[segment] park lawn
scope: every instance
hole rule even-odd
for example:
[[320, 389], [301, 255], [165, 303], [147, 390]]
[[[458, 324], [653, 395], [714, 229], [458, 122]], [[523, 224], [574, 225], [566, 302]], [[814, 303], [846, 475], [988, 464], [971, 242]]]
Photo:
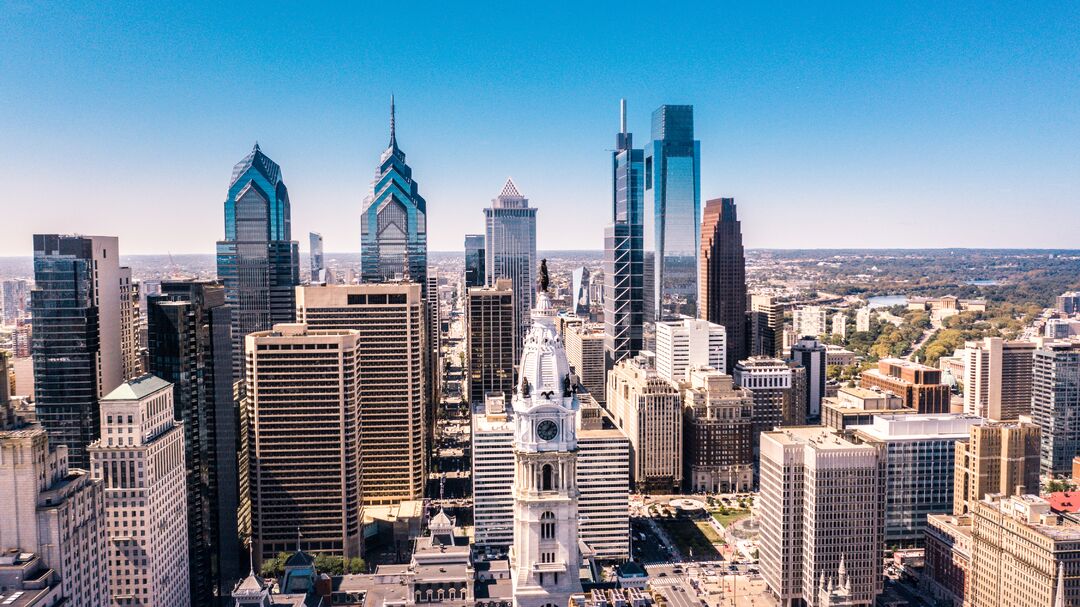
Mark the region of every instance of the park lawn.
[[716, 521], [726, 528], [729, 525], [739, 520], [746, 518], [750, 516], [750, 510], [728, 510], [727, 514], [722, 514], [718, 511], [710, 513]]

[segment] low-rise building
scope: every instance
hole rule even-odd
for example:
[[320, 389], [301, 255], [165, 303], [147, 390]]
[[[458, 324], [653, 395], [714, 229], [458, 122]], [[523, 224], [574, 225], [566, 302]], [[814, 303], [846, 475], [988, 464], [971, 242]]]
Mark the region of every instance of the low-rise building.
[[828, 397], [823, 400], [822, 411], [822, 424], [840, 431], [850, 426], [872, 424], [876, 415], [901, 415], [918, 413], [914, 408], [904, 406], [901, 398], [889, 392], [857, 387], [839, 387], [835, 397]]
[[902, 398], [905, 406], [917, 409], [919, 413], [949, 413], [951, 399], [949, 386], [941, 383], [941, 370], [917, 363], [900, 359], [890, 358], [879, 360], [877, 369], [870, 369], [863, 372], [860, 378], [860, 385], [865, 388], [876, 388], [896, 394]]

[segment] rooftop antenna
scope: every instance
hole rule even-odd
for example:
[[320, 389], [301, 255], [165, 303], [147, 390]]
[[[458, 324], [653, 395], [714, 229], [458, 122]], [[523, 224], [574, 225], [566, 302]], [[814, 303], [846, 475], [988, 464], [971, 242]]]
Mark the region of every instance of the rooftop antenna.
[[396, 135], [395, 112], [395, 103], [394, 96], [392, 93], [391, 97], [390, 120], [390, 146], [392, 147], [396, 146]]
[[620, 132], [624, 134], [627, 132], [626, 113], [626, 99], [624, 98], [620, 100]]

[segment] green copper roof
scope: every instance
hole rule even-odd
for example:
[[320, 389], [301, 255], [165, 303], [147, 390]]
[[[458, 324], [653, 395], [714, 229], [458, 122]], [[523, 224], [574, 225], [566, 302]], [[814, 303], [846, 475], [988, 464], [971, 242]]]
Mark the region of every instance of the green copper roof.
[[139, 400], [163, 389], [172, 387], [171, 383], [154, 375], [146, 374], [136, 379], [125, 382], [111, 392], [102, 399], [111, 401], [120, 400]]

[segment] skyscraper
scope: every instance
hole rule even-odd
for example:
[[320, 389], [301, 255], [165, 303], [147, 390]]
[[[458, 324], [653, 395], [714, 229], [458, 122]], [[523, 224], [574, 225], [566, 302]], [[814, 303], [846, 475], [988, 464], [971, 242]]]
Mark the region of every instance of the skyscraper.
[[701, 242], [700, 275], [698, 281], [698, 316], [711, 322], [725, 326], [727, 334], [727, 366], [723, 369], [729, 374], [737, 362], [746, 358], [748, 346], [746, 308], [747, 302], [744, 254], [740, 223], [737, 218], [736, 206], [733, 198], [708, 200], [704, 211], [701, 228]]
[[67, 446], [70, 465], [89, 470], [89, 458], [85, 449], [99, 434], [98, 400], [119, 385], [124, 379], [122, 332], [121, 274], [118, 262], [118, 242], [116, 237], [47, 235], [33, 236], [35, 285], [32, 291], [34, 390], [38, 419], [47, 432], [53, 446]]
[[829, 334], [830, 330], [828, 323], [828, 317], [827, 310], [819, 306], [805, 306], [795, 310], [793, 314], [793, 324], [796, 337], [823, 337]]
[[582, 266], [573, 270], [572, 275], [572, 296], [571, 309], [572, 313], [587, 318], [589, 317], [591, 304], [590, 293], [591, 289], [590, 282], [590, 270], [586, 267]]
[[361, 227], [362, 235], [361, 266], [362, 282], [376, 283], [405, 278], [421, 285], [426, 294], [427, 282], [427, 250], [426, 201], [420, 195], [404, 152], [397, 146], [394, 102], [392, 97], [390, 119], [390, 138], [388, 146], [381, 156], [370, 191], [363, 204]]
[[987, 337], [980, 341], [968, 341], [962, 352], [964, 371], [963, 382], [964, 388], [964, 412], [996, 421], [1011, 421], [1031, 412], [1032, 368], [1033, 355], [1036, 345], [1031, 342], [1006, 341], [999, 337]]
[[184, 430], [181, 422], [174, 420], [173, 389], [170, 383], [152, 375], [145, 375], [122, 385], [101, 400], [101, 438], [90, 446], [94, 476], [103, 480], [109, 544], [110, 594], [114, 605], [126, 604], [131, 597], [138, 597], [138, 604], [150, 607], [185, 607], [193, 604], [188, 583], [190, 579], [187, 540], [188, 513], [185, 492]]
[[471, 404], [483, 404], [487, 395], [498, 393], [508, 398], [512, 391], [514, 380], [514, 355], [518, 341], [515, 319], [514, 291], [509, 279], [498, 279], [492, 287], [469, 287], [466, 296], [465, 323], [466, 338], [465, 351], [467, 360], [465, 393]]
[[604, 403], [606, 390], [606, 374], [604, 344], [604, 333], [601, 325], [586, 324], [570, 327], [564, 331], [563, 339], [569, 364], [583, 386], [598, 403]]
[[1040, 429], [1034, 424], [1011, 422], [1007, 423], [987, 423], [970, 428], [970, 438], [955, 445], [954, 471], [953, 514], [958, 515], [970, 514], [975, 508], [975, 503], [992, 493], [1011, 495], [1039, 490]]
[[272, 330], [246, 335], [246, 415], [250, 422], [249, 448], [252, 551], [256, 564], [283, 551], [301, 549], [339, 557], [360, 556], [363, 534], [360, 450], [369, 445], [359, 437], [362, 423], [358, 331], [346, 329], [310, 330], [306, 324], [276, 324]]
[[[626, 102], [621, 100], [621, 127], [612, 156], [612, 224], [605, 229], [604, 250], [604, 313], [606, 364], [610, 367], [626, 357], [635, 356], [642, 348], [642, 328], [645, 320], [644, 289], [645, 272], [644, 259], [644, 151], [632, 147], [632, 134], [626, 130]], [[652, 318], [651, 308], [647, 314]]]
[[1071, 473], [1072, 460], [1080, 451], [1080, 341], [1048, 340], [1040, 344], [1034, 352], [1033, 362], [1031, 420], [1041, 428], [1041, 472], [1045, 475], [1067, 475]]
[[752, 443], [752, 422], [753, 394], [747, 389], [734, 386], [732, 377], [716, 369], [691, 369], [683, 391], [684, 445], [685, 478], [688, 489], [695, 492], [734, 492], [749, 491], [753, 488], [754, 462]]
[[644, 150], [644, 195], [647, 202], [644, 217], [645, 250], [652, 254], [651, 274], [653, 289], [653, 320], [663, 320], [678, 314], [697, 316], [699, 234], [700, 216], [700, 142], [694, 139], [693, 105], [662, 105], [652, 113], [651, 141]]
[[327, 282], [326, 277], [326, 269], [324, 255], [324, 246], [322, 234], [312, 232], [309, 233], [310, 253], [310, 282], [313, 284], [324, 284]]
[[283, 181], [280, 167], [263, 153], [256, 142], [252, 151], [234, 166], [224, 207], [225, 225], [225, 239], [217, 242], [217, 278], [224, 284], [226, 301], [232, 307], [234, 372], [236, 378], [242, 377], [244, 335], [249, 333], [268, 329], [272, 324], [293, 321], [295, 298], [294, 288], [299, 282], [299, 249], [291, 234], [291, 208], [287, 189]]
[[[528, 199], [521, 195], [512, 179], [507, 179], [500, 193], [492, 202], [492, 207], [484, 209], [485, 219], [485, 260], [486, 284], [492, 285], [499, 278], [510, 278], [512, 283], [516, 308], [515, 321], [518, 327], [518, 340], [523, 340], [531, 324], [529, 320], [534, 298], [534, 269], [537, 265], [536, 252], [536, 209], [528, 207]], [[520, 352], [520, 342], [515, 351], [515, 360]]]
[[198, 605], [211, 603], [215, 586], [224, 593], [243, 575], [237, 518], [239, 502], [238, 441], [238, 419], [233, 397], [231, 310], [225, 303], [224, 287], [210, 281], [165, 281], [160, 284], [160, 294], [147, 296], [148, 372], [172, 384], [175, 417], [183, 423], [187, 485], [188, 545], [192, 603]]
[[687, 373], [690, 369], [708, 367], [721, 371], [726, 368], [726, 344], [727, 338], [725, 328], [721, 325], [700, 319], [683, 319], [678, 321], [664, 321], [656, 323], [656, 371], [658, 375], [676, 384], [688, 381]]
[[825, 346], [816, 339], [812, 338], [802, 338], [792, 347], [790, 358], [806, 369], [807, 376], [805, 401], [807, 406], [806, 419], [815, 421], [821, 418], [821, 403], [825, 395], [826, 373], [827, 367]]
[[297, 289], [297, 319], [311, 331], [356, 330], [356, 366], [360, 421], [359, 432], [362, 496], [364, 506], [393, 505], [422, 497], [426, 455], [425, 379], [423, 366], [426, 328], [424, 324], [426, 316], [420, 285], [413, 283], [390, 283], [334, 286], [306, 286]]
[[782, 356], [783, 346], [784, 313], [782, 304], [777, 303], [773, 297], [765, 295], [753, 294], [750, 298], [749, 325], [750, 333], [750, 356], [764, 356], [769, 357]]
[[29, 283], [25, 280], [14, 279], [2, 281], [2, 301], [0, 301], [0, 309], [2, 309], [2, 317], [0, 317], [0, 324], [15, 325], [17, 320], [25, 317], [27, 310], [27, 302], [29, 290]]
[[658, 375], [653, 367], [653, 362], [643, 353], [634, 358], [622, 360], [608, 374], [607, 407], [619, 428], [626, 434], [631, 446], [631, 481], [638, 492], [678, 492], [682, 485], [683, 428], [681, 395], [676, 385]]
[[485, 265], [485, 236], [482, 234], [467, 234], [465, 237], [465, 262], [464, 285], [466, 289], [478, 286], [483, 286], [486, 280]]

